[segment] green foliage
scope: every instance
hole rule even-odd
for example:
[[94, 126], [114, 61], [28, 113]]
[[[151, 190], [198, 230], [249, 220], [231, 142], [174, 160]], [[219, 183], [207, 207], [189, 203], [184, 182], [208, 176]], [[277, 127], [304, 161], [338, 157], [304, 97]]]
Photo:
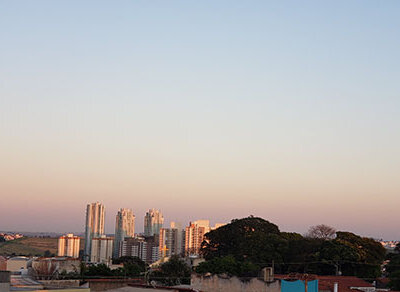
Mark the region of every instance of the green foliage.
[[252, 263], [247, 261], [245, 262], [241, 262], [237, 261], [232, 255], [219, 258], [212, 259], [212, 260], [201, 263], [197, 266], [195, 270], [197, 273], [204, 274], [208, 273], [215, 274], [227, 274], [231, 276], [253, 277], [257, 275], [259, 271], [259, 267]]
[[150, 278], [159, 282], [161, 282], [165, 285], [171, 286], [181, 284], [190, 284], [190, 277], [191, 271], [188, 265], [182, 260], [177, 256], [172, 256], [167, 262], [162, 264], [159, 271], [156, 271], [151, 274]]
[[146, 263], [139, 258], [137, 257], [125, 256], [114, 260], [114, 264], [123, 264], [123, 268], [119, 268], [115, 273], [117, 275], [127, 277], [125, 276], [131, 277], [135, 277], [139, 276], [144, 273], [147, 267]]
[[[388, 258], [389, 262], [386, 266], [386, 271], [390, 280], [389, 284], [393, 291], [394, 290], [400, 290], [400, 252], [399, 254], [395, 248], [396, 253], [392, 253], [388, 255]], [[399, 243], [396, 247], [396, 248], [400, 246]]]
[[338, 261], [341, 266], [341, 268], [343, 275], [352, 275], [363, 278], [373, 278], [381, 276], [381, 269], [380, 267], [386, 255], [386, 250], [380, 243], [370, 238], [364, 238], [349, 232], [337, 232], [337, 236], [334, 242], [342, 246], [342, 249], [346, 249], [347, 253], [343, 255]]
[[196, 271], [200, 273], [224, 273], [241, 276], [245, 273], [242, 267], [243, 264], [255, 266], [259, 269], [266, 266], [271, 266], [274, 261], [275, 273], [288, 273], [292, 272], [309, 273], [324, 275], [334, 275], [340, 272], [344, 275], [353, 275], [362, 278], [375, 278], [381, 275], [380, 267], [385, 257], [385, 250], [381, 244], [370, 238], [364, 238], [349, 232], [337, 232], [335, 239], [323, 238], [306, 238], [297, 233], [280, 232], [276, 225], [260, 218], [254, 217], [232, 220], [231, 223], [210, 232], [206, 234], [201, 251], [207, 261], [199, 266]]
[[92, 265], [88, 266], [86, 272], [85, 271], [85, 276], [93, 277], [96, 276], [98, 277], [99, 276], [107, 277], [114, 276], [114, 274], [113, 272], [107, 265], [103, 264], [100, 264], [96, 265]]
[[322, 241], [318, 239], [309, 238], [305, 238], [301, 235], [296, 233], [282, 233], [282, 237], [284, 237], [288, 242], [288, 247], [286, 251], [283, 256], [284, 260], [284, 264], [276, 264], [277, 272], [286, 273], [316, 273], [319, 269], [314, 262], [318, 261], [320, 246], [321, 248]]
[[217, 257], [222, 257], [232, 255], [237, 261], [247, 261], [269, 263], [273, 260], [281, 260], [281, 253], [287, 246], [287, 241], [280, 236], [279, 228], [276, 225], [258, 217], [249, 217], [241, 219], [235, 219], [230, 223], [210, 232], [205, 235], [205, 240], [203, 243], [201, 252], [207, 260]]

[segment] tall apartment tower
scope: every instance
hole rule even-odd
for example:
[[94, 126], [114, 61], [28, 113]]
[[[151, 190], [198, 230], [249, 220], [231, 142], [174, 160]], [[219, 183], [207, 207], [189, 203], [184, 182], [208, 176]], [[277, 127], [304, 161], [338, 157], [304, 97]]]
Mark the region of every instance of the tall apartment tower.
[[160, 230], [163, 226], [164, 220], [162, 213], [158, 210], [154, 209], [150, 209], [146, 214], [144, 218], [144, 230], [145, 236], [148, 236], [159, 235]]
[[92, 203], [87, 205], [86, 214], [85, 237], [84, 259], [87, 263], [91, 258], [91, 251], [92, 239], [104, 235], [105, 206], [97, 201], [96, 203]]
[[74, 258], [78, 258], [79, 256], [80, 241], [80, 237], [76, 236], [72, 234], [69, 234], [59, 237], [58, 242], [58, 251], [57, 255], [60, 256], [66, 256]]
[[188, 227], [186, 227], [185, 234], [185, 254], [188, 255], [198, 255], [201, 247], [201, 243], [202, 243], [204, 239], [204, 235], [211, 230], [211, 229], [209, 225], [209, 220], [196, 220], [198, 221], [190, 222], [190, 223]]
[[201, 245], [204, 240], [204, 235], [209, 232], [225, 225], [225, 223], [216, 223], [214, 227], [210, 227], [209, 220], [199, 220], [190, 222], [188, 227], [186, 227], [185, 232], [185, 255], [189, 256], [191, 255], [198, 256], [201, 248]]
[[134, 237], [135, 219], [135, 217], [133, 213], [130, 209], [123, 208], [118, 211], [116, 218], [114, 243], [114, 245], [113, 258], [117, 258], [120, 257], [120, 253], [121, 245], [124, 239], [128, 237]]
[[171, 228], [163, 228], [160, 230], [159, 243], [159, 252], [160, 260], [167, 257], [171, 257], [173, 255], [179, 255], [183, 254], [185, 243], [185, 239], [184, 235], [185, 231], [182, 229], [181, 225], [171, 221]]

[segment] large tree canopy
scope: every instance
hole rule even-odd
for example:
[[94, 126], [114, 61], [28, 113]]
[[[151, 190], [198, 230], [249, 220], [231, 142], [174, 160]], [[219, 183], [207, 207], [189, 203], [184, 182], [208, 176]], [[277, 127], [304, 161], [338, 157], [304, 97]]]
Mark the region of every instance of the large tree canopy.
[[[334, 275], [340, 273], [344, 275], [353, 275], [363, 278], [374, 278], [381, 274], [380, 268], [385, 256], [385, 250], [380, 243], [372, 239], [361, 237], [349, 232], [336, 232], [336, 236], [327, 236], [305, 237], [296, 233], [280, 232], [278, 226], [261, 218], [251, 216], [246, 218], [232, 220], [231, 223], [210, 232], [206, 234], [201, 251], [207, 261], [199, 267], [198, 272], [205, 272], [218, 273], [225, 270], [226, 273], [243, 275], [247, 271], [251, 271], [254, 266], [260, 267], [270, 266], [273, 262], [277, 273], [287, 273], [291, 272], [312, 273], [323, 275]], [[242, 268], [247, 266], [252, 268]]]
[[287, 241], [280, 236], [280, 232], [278, 226], [261, 218], [255, 217], [247, 217], [247, 218], [231, 220], [231, 223], [223, 226], [206, 234], [201, 251], [205, 258], [209, 260], [216, 257], [233, 256], [236, 260], [243, 261], [251, 261], [254, 263], [265, 263], [266, 265], [273, 260], [281, 259], [282, 252], [287, 246]]

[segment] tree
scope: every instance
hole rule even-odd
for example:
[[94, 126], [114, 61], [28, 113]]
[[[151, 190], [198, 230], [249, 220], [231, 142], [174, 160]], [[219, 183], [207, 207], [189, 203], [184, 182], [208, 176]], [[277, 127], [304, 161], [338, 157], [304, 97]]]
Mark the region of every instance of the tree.
[[179, 258], [179, 256], [174, 255], [166, 262], [161, 265], [159, 271], [156, 271], [151, 274], [150, 278], [157, 281], [161, 282], [165, 285], [171, 286], [181, 284], [190, 284], [190, 276], [191, 272], [190, 268], [183, 260]]
[[101, 276], [112, 276], [114, 275], [113, 272], [107, 265], [103, 264], [99, 264], [97, 265], [91, 265], [87, 267], [86, 271], [85, 276], [90, 276], [94, 277]]
[[396, 252], [399, 253], [400, 253], [400, 243], [397, 243], [395, 249]]
[[381, 265], [385, 259], [386, 251], [384, 247], [378, 242], [370, 238], [361, 237], [350, 232], [337, 232], [336, 238], [328, 245], [329, 242], [323, 245], [320, 257], [321, 261], [335, 262], [340, 265], [340, 269], [343, 275], [354, 276], [362, 278], [375, 278], [381, 276]]
[[386, 266], [386, 270], [388, 277], [390, 280], [389, 284], [392, 289], [395, 290], [400, 290], [400, 243], [396, 246], [394, 254], [392, 253], [388, 254], [387, 258], [389, 261], [387, 265]]
[[318, 261], [318, 257], [321, 247], [322, 241], [318, 239], [304, 237], [300, 234], [296, 233], [292, 233], [282, 232], [281, 236], [288, 241], [288, 247], [286, 251], [283, 255], [284, 260], [284, 264], [278, 265], [281, 273], [318, 273], [319, 268], [315, 264], [316, 261]]
[[259, 270], [258, 266], [250, 262], [239, 262], [232, 256], [225, 256], [227, 257], [213, 258], [212, 260], [200, 263], [195, 269], [196, 273], [203, 274], [209, 273], [214, 274], [226, 274], [231, 276], [252, 277], [257, 276]]
[[333, 227], [327, 226], [329, 225], [319, 224], [321, 225], [311, 226], [309, 229], [306, 237], [320, 239], [325, 240], [329, 240], [334, 238], [335, 237], [336, 231]]
[[205, 234], [205, 239], [202, 245], [201, 252], [208, 261], [216, 257], [232, 256], [238, 261], [248, 261], [266, 266], [274, 260], [277, 261], [282, 261], [282, 251], [287, 248], [287, 241], [280, 236], [280, 232], [278, 226], [261, 218], [251, 216], [246, 218], [232, 220], [231, 223]]
[[138, 276], [144, 273], [147, 267], [146, 263], [138, 257], [124, 256], [117, 259], [113, 260], [114, 264], [123, 264], [123, 268], [117, 269], [119, 270], [115, 273], [118, 275], [131, 277]]

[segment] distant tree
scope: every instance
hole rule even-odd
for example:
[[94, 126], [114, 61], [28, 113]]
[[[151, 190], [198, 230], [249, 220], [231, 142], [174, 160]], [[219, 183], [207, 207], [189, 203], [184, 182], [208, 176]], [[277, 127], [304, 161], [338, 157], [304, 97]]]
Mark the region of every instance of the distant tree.
[[240, 274], [240, 269], [239, 265], [240, 265], [233, 256], [227, 256], [223, 257], [217, 257], [205, 262], [200, 263], [195, 269], [196, 272], [202, 274], [210, 273], [213, 274], [221, 274], [226, 273], [224, 274], [239, 276]]
[[181, 259], [177, 256], [172, 256], [168, 261], [164, 263], [160, 266], [160, 270], [152, 273], [150, 278], [159, 282], [161, 282], [165, 285], [171, 286], [181, 284], [190, 284], [190, 279], [191, 271], [189, 266]]
[[146, 267], [146, 263], [138, 257], [127, 256], [123, 256], [113, 260], [113, 263], [116, 264], [134, 263], [140, 266], [141, 267], [145, 268]]
[[258, 266], [250, 262], [240, 262], [236, 260], [233, 256], [227, 256], [214, 258], [212, 260], [200, 263], [195, 269], [196, 273], [203, 274], [209, 273], [214, 274], [226, 274], [231, 276], [248, 277], [253, 277], [258, 275], [259, 270]]
[[113, 272], [107, 265], [103, 264], [100, 264], [96, 265], [92, 265], [88, 266], [85, 272], [85, 276], [93, 277], [104, 276], [113, 276], [114, 274]]
[[400, 244], [398, 244], [395, 249], [395, 252], [387, 255], [388, 264], [386, 265], [386, 269], [387, 275], [390, 280], [389, 285], [390, 286], [392, 290], [400, 290], [400, 254], [398, 250], [400, 246]]
[[329, 225], [319, 224], [321, 225], [311, 226], [309, 229], [307, 235], [307, 237], [325, 240], [329, 240], [334, 238], [336, 233], [336, 231], [333, 227], [327, 226]]
[[396, 252], [400, 253], [400, 241], [398, 244], [397, 242], [395, 249], [394, 249]]

